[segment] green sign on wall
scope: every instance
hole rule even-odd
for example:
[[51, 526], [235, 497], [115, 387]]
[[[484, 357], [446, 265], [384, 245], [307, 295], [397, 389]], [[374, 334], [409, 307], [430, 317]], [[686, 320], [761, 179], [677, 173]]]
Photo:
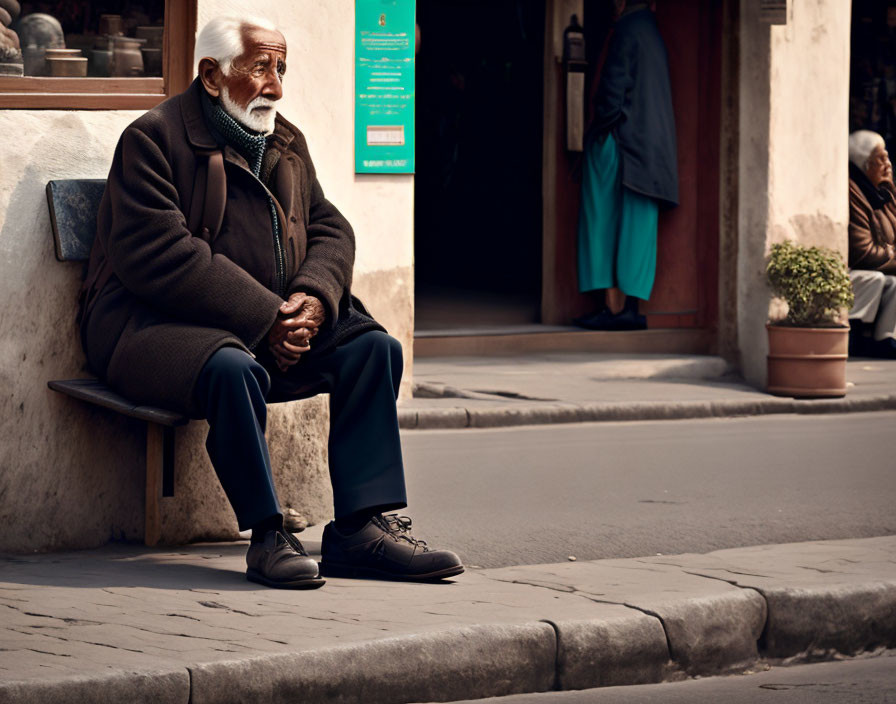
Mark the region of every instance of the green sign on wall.
[[415, 19], [415, 0], [355, 0], [355, 172], [360, 173], [414, 173]]

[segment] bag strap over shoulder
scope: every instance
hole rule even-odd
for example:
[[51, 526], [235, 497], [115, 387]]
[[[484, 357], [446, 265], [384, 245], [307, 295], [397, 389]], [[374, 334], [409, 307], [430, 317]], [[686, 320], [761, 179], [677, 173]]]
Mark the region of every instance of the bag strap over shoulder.
[[218, 235], [222, 224], [226, 202], [226, 177], [222, 152], [218, 150], [207, 154], [207, 160], [196, 171], [188, 221], [188, 227], [193, 235], [211, 241]]
[[203, 225], [209, 232], [212, 239], [218, 235], [222, 226], [226, 202], [226, 177], [222, 152], [218, 150], [210, 154], [208, 160], [208, 171], [206, 193], [202, 219]]

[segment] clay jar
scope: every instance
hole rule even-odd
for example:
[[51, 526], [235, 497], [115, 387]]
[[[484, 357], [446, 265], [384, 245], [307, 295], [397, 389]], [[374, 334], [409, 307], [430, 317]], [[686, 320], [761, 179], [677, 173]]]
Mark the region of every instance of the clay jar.
[[65, 44], [62, 27], [58, 20], [50, 15], [42, 13], [34, 13], [22, 17], [16, 26], [16, 31], [19, 37], [22, 47], [53, 48], [64, 48]]
[[52, 58], [68, 58], [81, 57], [81, 52], [79, 49], [59, 48], [45, 49], [45, 56], [47, 59]]
[[114, 41], [114, 49], [112, 75], [120, 77], [129, 77], [142, 76], [144, 72], [144, 64], [141, 47], [145, 40], [120, 36], [115, 36]]
[[164, 26], [137, 26], [135, 33], [137, 38], [145, 40], [146, 44], [141, 49], [143, 57], [145, 73], [146, 76], [162, 76], [162, 46], [164, 31]]
[[0, 76], [23, 76], [23, 61], [20, 49], [19, 36], [8, 27], [17, 19], [20, 13], [20, 7], [17, 0], [0, 0]]
[[20, 3], [16, 0], [0, 0], [0, 7], [10, 16], [10, 23], [16, 21], [21, 11]]
[[87, 76], [88, 59], [84, 57], [64, 56], [66, 57], [48, 57], [47, 62], [49, 75], [52, 77], [83, 77]]
[[123, 34], [123, 23], [121, 15], [111, 14], [101, 14], [98, 23], [98, 34], [114, 36]]
[[137, 26], [135, 32], [135, 36], [139, 39], [143, 39], [146, 41], [145, 48], [162, 48], [162, 44], [164, 32], [164, 26]]
[[113, 56], [113, 43], [111, 38], [105, 35], [96, 37], [94, 48], [90, 52], [89, 75], [99, 77], [107, 77], [111, 75]]

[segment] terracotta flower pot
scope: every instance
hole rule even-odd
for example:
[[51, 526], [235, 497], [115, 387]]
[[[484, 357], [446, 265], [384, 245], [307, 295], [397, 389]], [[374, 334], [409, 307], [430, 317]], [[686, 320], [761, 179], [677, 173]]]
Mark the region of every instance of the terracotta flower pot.
[[768, 392], [775, 395], [805, 398], [820, 397], [843, 397], [846, 393], [846, 363], [848, 356], [849, 329], [845, 327], [829, 328], [805, 328], [768, 324], [769, 353], [767, 359]]

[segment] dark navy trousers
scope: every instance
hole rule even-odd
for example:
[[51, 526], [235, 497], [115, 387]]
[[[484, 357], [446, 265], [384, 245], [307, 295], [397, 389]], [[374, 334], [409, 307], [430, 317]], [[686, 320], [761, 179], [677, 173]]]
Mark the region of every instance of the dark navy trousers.
[[239, 348], [227, 347], [218, 350], [203, 367], [196, 386], [196, 395], [210, 426], [206, 447], [223, 488], [235, 512], [241, 531], [282, 512], [273, 483], [271, 463], [265, 438], [267, 404], [309, 397], [324, 392], [330, 393], [329, 469], [333, 489], [335, 517], [342, 517], [366, 509], [385, 511], [407, 506], [396, 403], [403, 364], [400, 342], [383, 332], [370, 330], [318, 357], [303, 358], [285, 374], [269, 372], [257, 360]]

